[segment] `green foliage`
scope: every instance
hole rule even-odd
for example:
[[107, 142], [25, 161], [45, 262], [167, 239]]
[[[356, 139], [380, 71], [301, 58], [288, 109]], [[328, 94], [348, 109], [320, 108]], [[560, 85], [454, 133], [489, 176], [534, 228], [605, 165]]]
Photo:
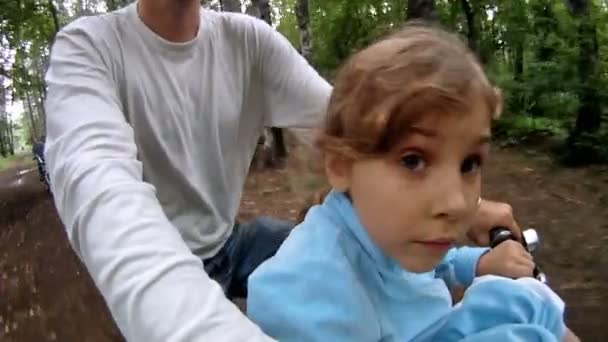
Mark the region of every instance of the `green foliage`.
[[[608, 95], [602, 90], [608, 88], [608, 7], [605, 1], [577, 1], [578, 7], [571, 7], [572, 0], [466, 0], [458, 1], [436, 0], [435, 5], [441, 26], [462, 35], [482, 61], [491, 78], [503, 91], [505, 102], [505, 114], [495, 127], [496, 136], [505, 142], [519, 144], [531, 144], [543, 139], [559, 139], [565, 149], [559, 152], [560, 157], [569, 155], [593, 162], [606, 160], [608, 141], [606, 109]], [[114, 9], [123, 6], [133, 0], [98, 0], [78, 1], [50, 0], [0, 0], [0, 81], [10, 86], [11, 98], [27, 103], [24, 129], [27, 135], [37, 135], [44, 118], [42, 100], [45, 95], [43, 77], [49, 53], [49, 46], [58, 28], [76, 17], [93, 13], [99, 8]], [[404, 24], [409, 0], [309, 0], [313, 48], [313, 63], [321, 73], [330, 77], [351, 54]], [[294, 10], [299, 0], [271, 0], [274, 23], [296, 48], [300, 47], [300, 35]], [[468, 6], [470, 10], [467, 17], [465, 10]], [[584, 7], [589, 11], [577, 10]]]
[[406, 1], [400, 0], [361, 0], [357, 1], [341, 0], [329, 0], [327, 1], [313, 1], [311, 11], [314, 42], [315, 47], [314, 54], [315, 64], [325, 73], [331, 73], [347, 58], [354, 52], [371, 43], [379, 37], [384, 35], [404, 22], [405, 18]]
[[283, 34], [296, 48], [299, 47], [299, 32], [297, 26], [297, 22], [295, 14], [295, 10], [296, 0], [274, 0], [272, 3], [274, 7], [275, 13], [279, 14], [274, 16], [280, 18], [277, 28], [277, 30]]
[[560, 120], [540, 117], [536, 117], [530, 116], [508, 114], [498, 120], [493, 128], [493, 135], [504, 143], [515, 145], [526, 143], [535, 143], [541, 141], [546, 138], [555, 136], [565, 138], [568, 132], [567, 129]]

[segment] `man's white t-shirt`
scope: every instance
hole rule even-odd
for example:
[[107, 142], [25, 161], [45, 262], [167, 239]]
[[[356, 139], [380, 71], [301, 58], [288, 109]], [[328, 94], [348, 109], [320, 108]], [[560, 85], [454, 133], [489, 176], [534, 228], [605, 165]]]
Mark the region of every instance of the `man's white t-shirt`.
[[295, 50], [286, 39], [263, 21], [242, 14], [222, 13], [201, 9], [201, 24], [196, 38], [187, 43], [172, 43], [161, 38], [142, 23], [137, 12], [136, 3], [113, 13], [79, 19], [65, 27], [56, 37], [46, 78], [48, 87], [46, 156], [56, 205], [72, 245], [86, 266], [105, 299], [124, 336], [131, 341], [256, 341], [267, 339], [223, 294], [219, 286], [204, 273], [201, 259], [216, 254], [231, 233], [248, 168], [259, 136], [264, 126], [304, 128], [317, 126], [322, 122], [331, 88]]

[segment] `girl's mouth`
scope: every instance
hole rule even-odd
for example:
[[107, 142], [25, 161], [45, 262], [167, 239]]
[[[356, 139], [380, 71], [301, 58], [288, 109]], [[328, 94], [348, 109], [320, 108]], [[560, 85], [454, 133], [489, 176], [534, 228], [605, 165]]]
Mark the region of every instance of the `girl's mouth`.
[[434, 250], [444, 251], [450, 249], [453, 245], [455, 241], [452, 239], [437, 239], [435, 240], [417, 241], [417, 243]]

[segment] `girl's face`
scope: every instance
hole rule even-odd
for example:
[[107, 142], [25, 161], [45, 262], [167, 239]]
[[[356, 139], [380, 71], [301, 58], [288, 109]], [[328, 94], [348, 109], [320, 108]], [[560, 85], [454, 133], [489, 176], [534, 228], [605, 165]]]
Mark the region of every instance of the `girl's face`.
[[480, 102], [470, 114], [440, 114], [427, 116], [415, 125], [391, 153], [378, 158], [356, 161], [336, 172], [335, 165], [328, 168], [330, 181], [336, 188], [349, 191], [354, 207], [372, 239], [384, 252], [397, 260], [403, 268], [413, 272], [426, 272], [432, 270], [444, 257], [455, 241], [466, 233], [478, 208], [481, 183], [481, 166], [489, 152], [491, 122], [485, 106]]

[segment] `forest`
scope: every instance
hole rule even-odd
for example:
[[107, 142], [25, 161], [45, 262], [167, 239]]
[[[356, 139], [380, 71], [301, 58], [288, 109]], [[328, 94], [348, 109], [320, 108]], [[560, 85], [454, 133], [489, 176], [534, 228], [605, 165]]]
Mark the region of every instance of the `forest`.
[[[428, 20], [460, 34], [474, 51], [505, 96], [505, 115], [495, 126], [495, 135], [505, 144], [539, 147], [565, 165], [585, 165], [608, 162], [608, 129], [606, 107], [608, 97], [601, 91], [608, 82], [608, 19], [608, 1], [570, 0], [512, 0], [508, 1], [486, 0], [437, 1], [415, 0], [330, 0], [321, 1], [300, 0], [203, 0], [202, 5], [213, 10], [240, 11], [262, 18], [287, 37], [293, 44], [330, 82], [333, 72], [351, 53], [414, 18]], [[54, 36], [64, 25], [81, 16], [93, 15], [117, 9], [127, 4], [129, 0], [3, 0], [0, 4], [0, 155], [4, 157], [15, 153], [15, 131], [20, 129], [23, 142], [27, 144], [44, 137], [45, 110], [44, 106], [45, 90], [44, 77]], [[9, 113], [9, 105], [19, 103], [23, 113]]]

